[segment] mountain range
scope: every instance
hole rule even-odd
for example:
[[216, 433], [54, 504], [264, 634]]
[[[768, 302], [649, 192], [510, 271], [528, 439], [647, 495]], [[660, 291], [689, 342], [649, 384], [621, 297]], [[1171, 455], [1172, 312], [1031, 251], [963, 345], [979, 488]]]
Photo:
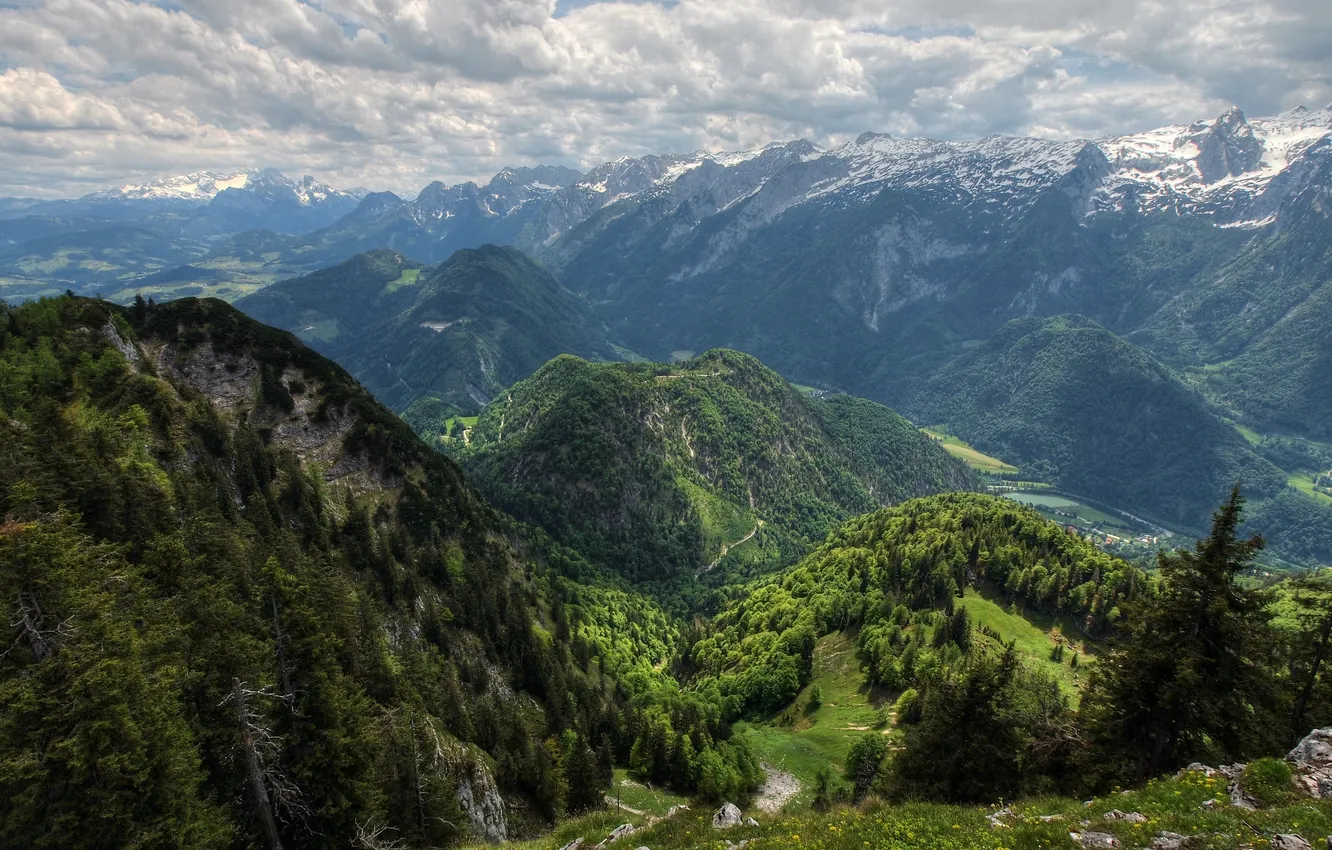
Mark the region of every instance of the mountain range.
[[[5, 285], [7, 294], [105, 286], [114, 297], [216, 294], [299, 334], [339, 360], [398, 411], [429, 397], [469, 414], [561, 352], [600, 359], [682, 360], [716, 347], [748, 352], [791, 380], [889, 405], [921, 424], [943, 426], [979, 447], [1086, 496], [1190, 532], [1200, 531], [1232, 476], [1254, 489], [1256, 512], [1278, 503], [1306, 518], [1291, 527], [1317, 528], [1332, 519], [1332, 504], [1311, 486], [1329, 439], [1332, 270], [1332, 108], [1249, 119], [1236, 108], [1212, 119], [1095, 141], [991, 137], [970, 143], [898, 138], [869, 133], [827, 151], [800, 140], [737, 153], [700, 153], [619, 159], [583, 173], [561, 168], [506, 169], [484, 186], [433, 184], [412, 200], [371, 192], [336, 222], [295, 235], [255, 229], [191, 242], [144, 219], [79, 231], [14, 201], [0, 232], [28, 236], [0, 254], [28, 283]], [[1036, 345], [1010, 321], [1076, 317], [1040, 333], [1091, 340], [1129, 375], [1110, 393], [1087, 381], [1097, 363], [1054, 355], [1070, 344]], [[382, 247], [399, 257], [355, 286], [325, 290], [328, 275], [358, 277], [336, 265], [364, 250]], [[1135, 492], [1111, 472], [1158, 469], [1189, 492]], [[486, 242], [507, 243], [534, 260], [449, 261]], [[1076, 420], [1082, 439], [1045, 440], [1041, 416]], [[981, 393], [940, 391], [980, 380], [1014, 388], [1002, 405]], [[1296, 441], [1308, 462], [1270, 462], [1274, 441]], [[1146, 439], [1104, 435], [1107, 422], [1141, 421]], [[1065, 372], [1034, 395], [1021, 376], [1047, 374], [1053, 361]], [[1301, 560], [1332, 560], [1332, 542], [1304, 541]], [[433, 300], [422, 281], [452, 279], [454, 301]], [[207, 194], [220, 184], [191, 178], [179, 192]], [[1165, 411], [1149, 402], [1158, 393], [1181, 404]], [[1199, 435], [1202, 449], [1182, 454], [1187, 435]], [[60, 270], [74, 267], [91, 276], [83, 285]], [[461, 284], [463, 278], [497, 281], [492, 289]], [[459, 275], [462, 267], [495, 271], [491, 277]], [[234, 190], [218, 190], [205, 210]], [[511, 316], [500, 302], [521, 301]]]

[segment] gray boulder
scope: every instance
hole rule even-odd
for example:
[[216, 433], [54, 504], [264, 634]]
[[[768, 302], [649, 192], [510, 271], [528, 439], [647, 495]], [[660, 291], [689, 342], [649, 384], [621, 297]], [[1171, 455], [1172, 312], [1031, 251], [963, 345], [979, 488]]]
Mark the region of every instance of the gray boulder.
[[1105, 820], [1118, 821], [1129, 823], [1145, 823], [1148, 819], [1144, 814], [1137, 812], [1131, 812], [1127, 813], [1117, 810], [1112, 810], [1103, 816]]
[[1293, 834], [1279, 834], [1273, 837], [1271, 844], [1272, 850], [1312, 850], [1310, 843], [1300, 836]]
[[715, 829], [728, 829], [740, 825], [743, 819], [740, 809], [728, 801], [715, 813], [712, 819], [712, 824]]

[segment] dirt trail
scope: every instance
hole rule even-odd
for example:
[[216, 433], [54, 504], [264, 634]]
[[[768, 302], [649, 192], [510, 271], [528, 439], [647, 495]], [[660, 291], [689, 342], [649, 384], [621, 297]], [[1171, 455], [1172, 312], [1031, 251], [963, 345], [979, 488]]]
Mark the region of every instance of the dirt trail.
[[730, 550], [744, 543], [753, 538], [764, 523], [763, 520], [759, 519], [752, 530], [742, 538], [730, 544], [723, 543], [716, 559], [705, 568], [704, 572], [708, 572], [715, 568]]
[[774, 814], [780, 811], [788, 801], [794, 797], [800, 790], [800, 785], [798, 781], [792, 774], [771, 768], [767, 763], [761, 764], [767, 776], [764, 784], [758, 791], [755, 800], [755, 807], [766, 814]]

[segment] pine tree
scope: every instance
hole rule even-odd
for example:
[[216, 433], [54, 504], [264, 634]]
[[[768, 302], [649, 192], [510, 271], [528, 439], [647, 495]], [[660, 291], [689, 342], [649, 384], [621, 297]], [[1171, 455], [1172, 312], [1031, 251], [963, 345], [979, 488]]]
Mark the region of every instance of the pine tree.
[[1084, 722], [1095, 750], [1094, 762], [1121, 775], [1104, 780], [1129, 776], [1144, 780], [1203, 757], [1234, 760], [1243, 756], [1268, 699], [1275, 690], [1272, 672], [1263, 662], [1270, 635], [1266, 593], [1244, 587], [1238, 579], [1263, 546], [1262, 538], [1239, 539], [1237, 532], [1244, 504], [1237, 485], [1224, 505], [1214, 513], [1212, 533], [1189, 550], [1159, 555], [1160, 593], [1142, 598], [1129, 617], [1127, 643], [1096, 664], [1083, 705]]

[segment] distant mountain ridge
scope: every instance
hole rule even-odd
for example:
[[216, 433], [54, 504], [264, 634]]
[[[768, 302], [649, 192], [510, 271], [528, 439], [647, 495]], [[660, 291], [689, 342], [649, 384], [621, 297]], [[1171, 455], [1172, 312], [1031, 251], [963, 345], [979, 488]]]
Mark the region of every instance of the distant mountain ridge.
[[425, 267], [394, 251], [376, 251], [301, 278], [279, 282], [237, 302], [236, 306], [258, 320], [290, 330], [321, 351], [338, 359], [384, 403], [400, 412], [420, 398], [437, 398], [463, 410], [477, 410], [505, 387], [531, 374], [549, 359], [565, 352], [598, 359], [620, 359], [604, 328], [585, 303], [515, 248], [487, 246], [460, 251], [436, 267]]

